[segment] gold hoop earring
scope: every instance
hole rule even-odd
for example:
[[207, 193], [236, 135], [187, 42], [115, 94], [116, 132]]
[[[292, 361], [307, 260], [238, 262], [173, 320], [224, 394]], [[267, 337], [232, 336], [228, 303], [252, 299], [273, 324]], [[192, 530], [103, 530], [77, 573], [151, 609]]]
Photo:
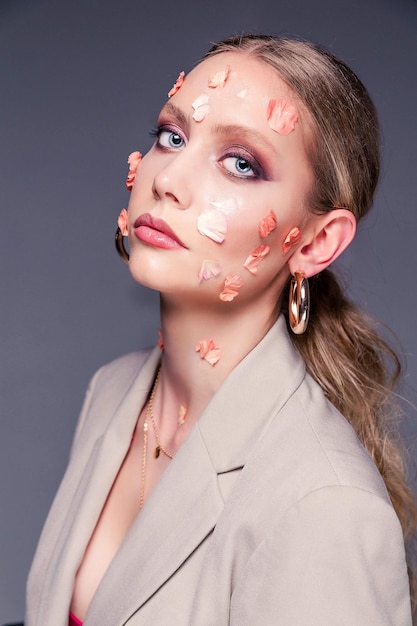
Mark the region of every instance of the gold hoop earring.
[[129, 263], [129, 254], [126, 250], [124, 246], [123, 236], [120, 227], [118, 227], [115, 234], [115, 244], [117, 252], [123, 261], [127, 264]]
[[293, 334], [303, 334], [306, 330], [308, 325], [310, 305], [310, 297], [308, 280], [303, 272], [297, 271], [292, 279], [290, 284], [289, 305], [289, 321]]

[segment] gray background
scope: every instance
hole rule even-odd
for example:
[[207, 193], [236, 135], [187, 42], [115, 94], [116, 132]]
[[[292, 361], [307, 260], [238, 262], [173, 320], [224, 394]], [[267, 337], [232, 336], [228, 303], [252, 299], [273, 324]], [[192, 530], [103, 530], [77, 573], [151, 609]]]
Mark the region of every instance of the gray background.
[[[1, 349], [0, 400], [0, 623], [24, 616], [24, 581], [44, 518], [65, 467], [72, 433], [87, 382], [98, 366], [120, 354], [155, 342], [158, 323], [157, 295], [135, 284], [112, 248], [117, 215], [129, 199], [124, 187], [127, 154], [136, 149], [145, 151], [150, 145], [149, 131], [155, 123], [157, 112], [180, 69], [188, 70], [213, 41], [236, 32], [253, 31], [298, 35], [326, 45], [351, 65], [369, 88], [379, 110], [384, 132], [384, 171], [373, 214], [363, 226], [352, 248], [343, 257], [342, 268], [353, 296], [398, 335], [408, 366], [402, 391], [411, 403], [416, 403], [417, 345], [415, 322], [417, 303], [415, 281], [416, 259], [417, 140], [417, 3], [403, 0], [213, 0], [209, 2], [170, 0], [151, 2], [133, 0], [0, 0], [0, 120], [1, 302], [0, 345]], [[408, 404], [404, 431], [414, 460], [417, 456], [416, 411]]]

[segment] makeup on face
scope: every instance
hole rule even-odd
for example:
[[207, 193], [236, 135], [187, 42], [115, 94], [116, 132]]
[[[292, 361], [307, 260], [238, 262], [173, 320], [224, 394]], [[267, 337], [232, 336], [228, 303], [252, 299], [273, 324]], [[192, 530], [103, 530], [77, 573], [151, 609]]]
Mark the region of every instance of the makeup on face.
[[134, 233], [137, 238], [153, 247], [165, 249], [169, 250], [172, 249], [186, 248], [185, 244], [181, 241], [177, 235], [163, 219], [157, 218], [148, 213], [140, 215], [134, 223]]

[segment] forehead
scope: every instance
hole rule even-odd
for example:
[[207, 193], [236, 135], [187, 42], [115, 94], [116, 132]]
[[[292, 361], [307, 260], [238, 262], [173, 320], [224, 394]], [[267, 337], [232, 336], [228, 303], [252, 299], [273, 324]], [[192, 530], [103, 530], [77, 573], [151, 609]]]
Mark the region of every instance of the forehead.
[[180, 107], [184, 112], [188, 112], [203, 100], [208, 106], [209, 113], [205, 118], [205, 124], [234, 124], [256, 128], [270, 136], [275, 135], [268, 122], [268, 108], [272, 100], [287, 103], [296, 108], [298, 121], [294, 133], [291, 133], [291, 141], [300, 135], [305, 137], [305, 131], [309, 134], [308, 126], [302, 129], [302, 125], [303, 107], [295, 94], [279, 75], [276, 70], [265, 62], [244, 52], [237, 51], [223, 53], [207, 58], [197, 65], [185, 78], [183, 85], [171, 99], [172, 103]]

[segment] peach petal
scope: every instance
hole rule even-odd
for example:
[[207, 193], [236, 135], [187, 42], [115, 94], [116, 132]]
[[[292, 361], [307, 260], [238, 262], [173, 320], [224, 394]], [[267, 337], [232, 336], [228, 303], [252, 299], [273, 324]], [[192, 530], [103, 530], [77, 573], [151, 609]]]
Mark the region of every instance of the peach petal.
[[257, 276], [258, 270], [258, 265], [270, 251], [270, 246], [266, 245], [260, 245], [249, 255], [244, 264], [244, 267], [253, 274]]
[[274, 100], [276, 99], [271, 99], [268, 104], [267, 115], [268, 122], [271, 129], [281, 135], [287, 135], [293, 131], [298, 118], [298, 113], [295, 107], [282, 99]]
[[179, 409], [178, 420], [178, 425], [181, 426], [183, 425], [186, 419], [187, 415], [187, 407], [181, 404]]
[[231, 273], [226, 277], [223, 290], [219, 296], [220, 300], [225, 302], [229, 302], [233, 300], [238, 294], [240, 289], [243, 285], [243, 281], [239, 274]]
[[118, 218], [117, 222], [123, 236], [127, 236], [128, 234], [128, 216], [127, 209], [123, 208], [118, 217]]
[[271, 210], [269, 214], [264, 218], [260, 221], [258, 229], [259, 235], [262, 239], [266, 237], [276, 228], [277, 223], [277, 219], [275, 213]]
[[158, 337], [158, 346], [162, 351], [164, 348], [164, 344], [162, 330], [163, 329], [159, 328], [157, 329]]
[[240, 99], [245, 99], [247, 94], [247, 89], [242, 89], [237, 93], [237, 97], [242, 98]]
[[209, 279], [217, 276], [221, 273], [222, 269], [221, 265], [216, 261], [208, 260], [204, 260], [201, 268], [199, 273], [198, 280], [200, 284], [204, 280], [209, 280]]
[[181, 71], [173, 86], [168, 93], [168, 98], [170, 98], [178, 92], [178, 91], [181, 87], [183, 83], [185, 75], [185, 71]]
[[298, 227], [293, 227], [290, 231], [284, 241], [282, 246], [283, 250], [284, 253], [289, 252], [288, 251], [292, 246], [296, 245], [300, 242], [301, 238], [301, 233]]
[[136, 173], [142, 159], [142, 155], [139, 151], [135, 151], [130, 154], [127, 161], [129, 165], [129, 169], [126, 181], [126, 186], [128, 191], [132, 190], [136, 175]]
[[217, 243], [221, 243], [224, 241], [227, 230], [227, 224], [225, 216], [214, 208], [208, 207], [199, 215], [197, 222], [197, 228], [200, 233], [208, 237]]
[[230, 67], [228, 64], [224, 69], [217, 72], [213, 74], [209, 77], [208, 86], [211, 88], [224, 87], [229, 75], [230, 71]]
[[220, 349], [216, 347], [213, 340], [202, 340], [198, 342], [195, 351], [200, 353], [200, 357], [206, 360], [209, 364], [213, 366], [219, 361], [221, 357], [221, 353]]

